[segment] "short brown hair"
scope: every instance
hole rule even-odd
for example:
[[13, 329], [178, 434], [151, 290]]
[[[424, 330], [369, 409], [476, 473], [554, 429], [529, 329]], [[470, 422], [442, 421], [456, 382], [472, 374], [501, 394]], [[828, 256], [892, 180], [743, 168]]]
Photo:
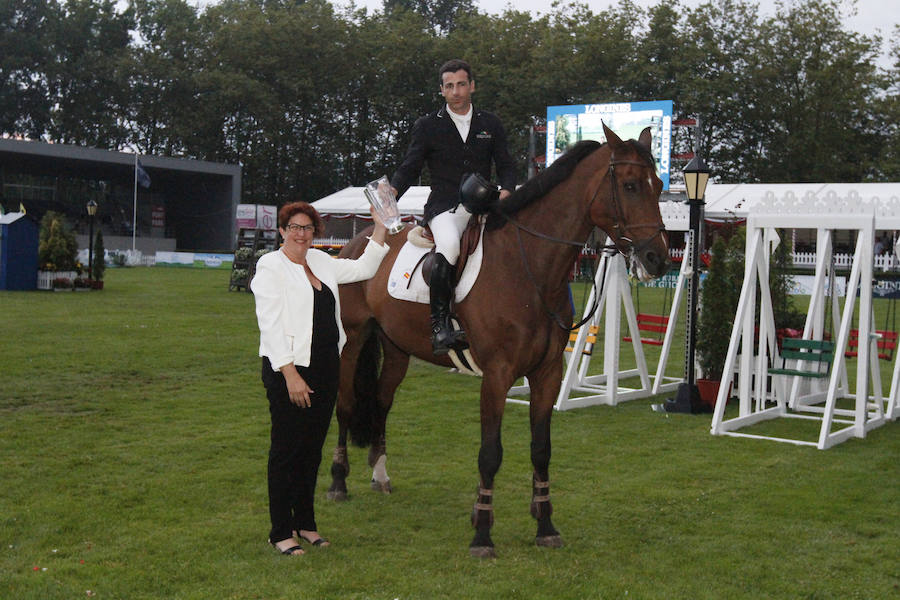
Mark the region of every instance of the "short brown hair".
[[474, 79], [470, 65], [465, 61], [461, 59], [451, 59], [442, 65], [439, 70], [439, 85], [443, 86], [443, 74], [448, 72], [450, 73], [454, 73], [463, 69], [467, 74], [470, 82]]
[[321, 236], [324, 232], [324, 222], [317, 210], [310, 204], [304, 201], [298, 201], [286, 204], [281, 207], [278, 214], [278, 227], [285, 230], [292, 217], [299, 213], [303, 213], [311, 219], [312, 223], [315, 227], [314, 235]]

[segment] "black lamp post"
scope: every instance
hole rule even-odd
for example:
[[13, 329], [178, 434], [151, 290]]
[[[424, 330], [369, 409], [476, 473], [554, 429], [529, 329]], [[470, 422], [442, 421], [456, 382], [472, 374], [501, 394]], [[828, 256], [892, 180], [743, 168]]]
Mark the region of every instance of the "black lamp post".
[[93, 276], [92, 264], [93, 260], [93, 243], [94, 245], [93, 232], [94, 219], [98, 206], [98, 204], [92, 199], [88, 201], [86, 208], [90, 218], [89, 223], [89, 263], [88, 278], [92, 280]]
[[689, 209], [690, 244], [689, 255], [686, 259], [690, 260], [691, 274], [688, 284], [688, 304], [686, 320], [687, 341], [686, 345], [684, 382], [679, 385], [675, 400], [665, 405], [668, 412], [700, 412], [702, 408], [696, 383], [695, 372], [696, 324], [699, 283], [699, 263], [701, 232], [705, 192], [709, 177], [710, 171], [698, 152], [683, 170]]

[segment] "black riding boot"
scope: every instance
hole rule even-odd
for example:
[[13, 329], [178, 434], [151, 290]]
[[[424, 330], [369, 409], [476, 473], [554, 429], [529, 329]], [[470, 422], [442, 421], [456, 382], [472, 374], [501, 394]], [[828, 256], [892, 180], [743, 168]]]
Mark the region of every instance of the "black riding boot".
[[435, 355], [447, 354], [450, 349], [463, 350], [468, 348], [465, 332], [461, 331], [454, 331], [450, 322], [450, 305], [453, 286], [454, 269], [442, 254], [436, 253], [433, 261], [430, 279], [430, 295], [432, 338], [433, 351]]

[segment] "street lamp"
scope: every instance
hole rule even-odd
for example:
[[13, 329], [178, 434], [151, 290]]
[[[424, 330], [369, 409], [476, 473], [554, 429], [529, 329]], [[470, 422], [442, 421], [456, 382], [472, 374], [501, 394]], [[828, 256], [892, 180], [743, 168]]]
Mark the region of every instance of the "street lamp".
[[704, 198], [710, 171], [698, 152], [685, 167], [683, 171], [689, 208], [690, 246], [689, 261], [690, 271], [688, 303], [686, 321], [687, 337], [685, 360], [685, 379], [678, 387], [675, 400], [665, 405], [667, 412], [700, 412], [702, 408], [695, 377], [696, 325], [699, 283], [699, 262], [702, 218], [705, 204]]
[[89, 261], [88, 278], [93, 280], [93, 272], [92, 268], [93, 256], [93, 245], [94, 241], [93, 236], [93, 231], [94, 219], [98, 206], [98, 204], [92, 199], [88, 201], [86, 206], [87, 212], [90, 218], [89, 223]]

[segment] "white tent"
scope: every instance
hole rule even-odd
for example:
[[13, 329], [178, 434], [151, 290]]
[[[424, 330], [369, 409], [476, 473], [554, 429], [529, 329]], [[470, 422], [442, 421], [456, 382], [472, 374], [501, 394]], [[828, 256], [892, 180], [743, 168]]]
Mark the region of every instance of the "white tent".
[[[314, 202], [314, 206], [321, 215], [369, 215], [369, 204], [364, 194], [364, 187], [348, 187]], [[424, 211], [424, 207], [431, 188], [427, 186], [413, 186], [399, 199], [398, 206], [403, 216], [410, 216], [421, 217]]]

